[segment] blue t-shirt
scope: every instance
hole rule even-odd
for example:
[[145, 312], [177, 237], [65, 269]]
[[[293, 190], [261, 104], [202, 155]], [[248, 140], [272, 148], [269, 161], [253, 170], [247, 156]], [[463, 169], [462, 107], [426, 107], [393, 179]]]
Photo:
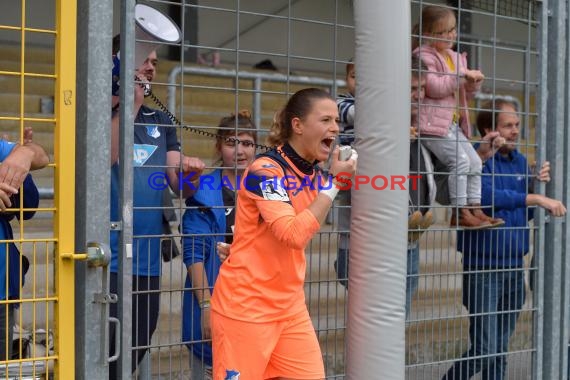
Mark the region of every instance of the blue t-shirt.
[[[20, 270], [20, 260], [26, 260], [20, 258], [19, 252], [16, 246], [13, 242], [4, 242], [0, 244], [0, 273], [0, 300], [13, 299], [18, 299], [20, 296], [20, 288], [24, 283], [24, 276], [27, 268]], [[39, 194], [30, 174], [28, 174], [25, 179], [22, 185], [23, 195], [23, 208], [37, 208], [39, 204]], [[21, 214], [13, 212], [7, 213], [0, 213], [0, 240], [13, 240], [13, 232], [9, 221], [15, 217], [19, 218]], [[2, 140], [0, 140], [0, 162], [4, 161], [12, 151], [16, 144]], [[20, 195], [17, 194], [11, 197], [12, 204], [11, 208], [20, 208]], [[36, 213], [31, 211], [23, 213], [24, 219], [29, 219]], [[8, 283], [8, 288], [5, 286]], [[8, 282], [6, 281], [8, 275]]]
[[[163, 190], [157, 190], [149, 185], [149, 181], [158, 173], [166, 173], [167, 151], [180, 151], [180, 145], [177, 140], [176, 129], [168, 126], [172, 124], [167, 115], [161, 112], [142, 106], [135, 120], [134, 134], [133, 193], [133, 275], [152, 276], [159, 276], [161, 267], [160, 242], [162, 232], [162, 222]], [[119, 213], [119, 166], [116, 162], [111, 169], [111, 221], [117, 221]], [[110, 241], [112, 250], [111, 271], [116, 273], [118, 269], [118, 253], [119, 231], [111, 231]]]

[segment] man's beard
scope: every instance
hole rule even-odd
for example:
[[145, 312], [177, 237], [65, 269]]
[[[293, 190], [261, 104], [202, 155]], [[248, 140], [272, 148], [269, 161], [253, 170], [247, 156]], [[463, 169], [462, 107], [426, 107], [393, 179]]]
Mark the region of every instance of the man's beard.
[[500, 153], [505, 155], [508, 154], [516, 149], [516, 147], [515, 143], [509, 142], [506, 143], [506, 144], [502, 146], [499, 150]]

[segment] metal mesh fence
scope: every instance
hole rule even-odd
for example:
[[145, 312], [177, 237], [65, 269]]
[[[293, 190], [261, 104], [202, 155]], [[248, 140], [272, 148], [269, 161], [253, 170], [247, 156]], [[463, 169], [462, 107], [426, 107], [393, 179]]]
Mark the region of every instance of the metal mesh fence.
[[[188, 45], [196, 52], [198, 67], [183, 55], [178, 62], [161, 62], [153, 91], [164, 100], [169, 85], [169, 104], [176, 104], [175, 112], [183, 123], [214, 133], [221, 117], [236, 114], [243, 108], [253, 109], [261, 143], [274, 113], [286, 101], [288, 94], [319, 80], [344, 79], [345, 63], [354, 53], [340, 49], [343, 40], [350, 37], [353, 27], [349, 17], [350, 5], [342, 2], [328, 2], [327, 13], [315, 16], [314, 6], [293, 2], [279, 7], [249, 3], [237, 4], [187, 4], [200, 18], [223, 21], [226, 33], [213, 34]], [[463, 362], [494, 363], [498, 357], [507, 361], [506, 377], [511, 378], [531, 378], [531, 357], [536, 350], [533, 335], [536, 309], [530, 296], [529, 277], [537, 268], [530, 263], [532, 249], [521, 267], [510, 268], [497, 265], [465, 268], [457, 244], [457, 228], [449, 225], [451, 207], [434, 205], [436, 223], [420, 237], [419, 251], [409, 250], [409, 267], [416, 266], [417, 272], [408, 270], [409, 284], [417, 282], [417, 291], [410, 293], [410, 312], [406, 325], [406, 376], [411, 379], [438, 379], [469, 347], [470, 318], [479, 317], [484, 321], [472, 333], [481, 337], [495, 319], [502, 323], [495, 332], [514, 331], [507, 351], [470, 354]], [[468, 104], [472, 122], [486, 100], [498, 95], [509, 96], [517, 101], [521, 130], [516, 142], [517, 149], [532, 159], [535, 149], [534, 127], [536, 123], [536, 24], [532, 5], [527, 2], [463, 2], [454, 5], [463, 17], [459, 21], [468, 32], [457, 34], [457, 51], [471, 51], [470, 64], [487, 76], [480, 95]], [[306, 300], [321, 346], [328, 378], [343, 377], [345, 372], [346, 291], [336, 280], [335, 268], [340, 232], [338, 213], [344, 206], [339, 206], [307, 249]], [[196, 359], [191, 359], [188, 348], [201, 347], [202, 340], [181, 339], [183, 319], [195, 327], [196, 314], [189, 315], [182, 310], [183, 295], [208, 290], [203, 286], [184, 284], [188, 267], [176, 259], [162, 264], [161, 309], [158, 327], [150, 346], [150, 364], [143, 362], [141, 371], [182, 376], [192, 372], [188, 364], [198, 366]], [[183, 254], [208, 257], [204, 242], [212, 241], [226, 231], [208, 231], [206, 236], [190, 232], [181, 219], [184, 213], [195, 213], [205, 205], [187, 205], [179, 198], [173, 201], [179, 223], [171, 221], [172, 245]], [[219, 165], [214, 140], [178, 128], [184, 153], [206, 159], [209, 170], [236, 170]], [[505, 283], [506, 289], [514, 294], [514, 306], [510, 309], [467, 310], [463, 305], [480, 299], [484, 288], [496, 281]], [[257, 38], [269, 30], [278, 30], [277, 37], [268, 45]], [[178, 64], [195, 68], [167, 78], [166, 73]], [[413, 1], [413, 23], [419, 21], [419, 10], [428, 3]], [[532, 233], [533, 227], [507, 227], [496, 229], [508, 234], [521, 229]], [[294, 83], [300, 73], [310, 78], [304, 85]], [[437, 168], [444, 184], [448, 175], [446, 168]], [[201, 211], [205, 214], [227, 205], [217, 205]], [[465, 294], [466, 283], [475, 288], [470, 296]], [[332, 93], [345, 91], [331, 82]], [[249, 68], [256, 65], [270, 71], [256, 71]], [[530, 182], [531, 178], [525, 172], [523, 181]], [[480, 143], [481, 137], [476, 136], [471, 141]], [[520, 314], [519, 320], [506, 317]], [[526, 298], [520, 291], [521, 287], [528, 294]], [[325, 41], [326, 48], [316, 48]], [[279, 75], [285, 79], [281, 85]]]
[[466, 0], [462, 1], [450, 1], [455, 6], [459, 5], [461, 8], [482, 10], [497, 15], [510, 17], [523, 20], [536, 19], [536, 9], [533, 1], [523, 0], [518, 1], [516, 0], [510, 1], [478, 0]]
[[[536, 180], [545, 156], [544, 149], [541, 97], [546, 97], [545, 85], [539, 78], [549, 63], [541, 54], [546, 25], [541, 22], [542, 1], [467, 1], [427, 2], [413, 0], [411, 4], [412, 24], [425, 22], [420, 15], [423, 7], [436, 4], [448, 8], [458, 16], [453, 50], [467, 53], [467, 65], [486, 75], [480, 89], [465, 105], [456, 100], [449, 107], [458, 112], [468, 110], [473, 134], [469, 140], [476, 146], [485, 145], [477, 118], [490, 100], [507, 99], [515, 109], [507, 115], [516, 119], [510, 145], [527, 160], [515, 171], [509, 171], [499, 157], [486, 157], [482, 174], [484, 211], [492, 217], [505, 217], [506, 224], [487, 232], [466, 230], [450, 220], [460, 210], [441, 197], [432, 207], [433, 223], [413, 223], [412, 239], [418, 242], [408, 246], [407, 304], [405, 358], [407, 379], [440, 379], [455, 366], [455, 377], [468, 377], [478, 371], [481, 378], [536, 379], [539, 362], [552, 343], [543, 339], [544, 268], [539, 258], [549, 254], [541, 239], [546, 223], [537, 206], [524, 207], [517, 195], [500, 196], [507, 185], [518, 184], [522, 192], [545, 192]], [[156, 125], [175, 131], [184, 154], [204, 159], [209, 175], [240, 175], [235, 158], [224, 165], [220, 149], [224, 142], [207, 134], [218, 132], [220, 120], [248, 109], [256, 132], [245, 132], [263, 145], [274, 116], [294, 91], [308, 86], [324, 88], [335, 96], [346, 93], [345, 66], [354, 55], [353, 3], [349, 0], [225, 1], [195, 1], [173, 2], [148, 0], [144, 2], [171, 15], [181, 27], [184, 37], [181, 46], [161, 46], [152, 90], [182, 123], [136, 123], [135, 130], [152, 137]], [[135, 233], [133, 245], [146, 265], [157, 264], [162, 272], [155, 287], [135, 281], [134, 300], [156, 300], [145, 306], [147, 315], [159, 309], [156, 332], [144, 344], [133, 337], [132, 354], [149, 349], [145, 357], [135, 365], [139, 378], [207, 378], [209, 369], [202, 370], [197, 356], [205, 355], [210, 338], [202, 335], [201, 314], [183, 309], [212, 291], [212, 283], [186, 281], [188, 275], [198, 278], [192, 263], [209, 262], [203, 273], [212, 279], [217, 270], [213, 245], [233, 232], [217, 223], [234, 207], [233, 192], [220, 192], [216, 202], [185, 199], [168, 193], [163, 204], [152, 209], [164, 213], [161, 233], [147, 234]], [[21, 0], [0, 17], [3, 57], [0, 61], [0, 81], [4, 84], [0, 112], [0, 125], [11, 140], [22, 140], [25, 126], [33, 126], [35, 139], [43, 144], [50, 155], [55, 152], [56, 119], [53, 107], [56, 76], [54, 54], [55, 18], [33, 15], [54, 5]], [[20, 298], [0, 301], [0, 309], [19, 304], [10, 372], [0, 365], [0, 378], [22, 377], [29, 368], [34, 376], [53, 368], [60, 355], [54, 337], [57, 295], [54, 254], [59, 237], [53, 235], [52, 214], [56, 211], [50, 199], [43, 199], [33, 220], [13, 223], [14, 239], [2, 239], [2, 245], [14, 244], [31, 263]], [[306, 249], [306, 302], [321, 348], [327, 378], [346, 378], [346, 330], [348, 293], [339, 280], [339, 252], [348, 249], [343, 239], [349, 231], [350, 202], [340, 196], [326, 221]], [[434, 168], [417, 168], [422, 175], [434, 174], [439, 190], [448, 188], [450, 175], [472, 174], [455, 172], [432, 156]], [[33, 175], [44, 194], [50, 194], [55, 182], [52, 166]], [[503, 129], [505, 112], [491, 111], [491, 133]], [[503, 202], [516, 202], [520, 211], [515, 224]], [[151, 329], [151, 322], [134, 312], [132, 322], [141, 328]], [[225, 126], [232, 136], [243, 134], [242, 126], [235, 121]], [[426, 102], [418, 101], [419, 113], [441, 111], [445, 105], [429, 111]], [[142, 243], [146, 238], [161, 248], [158, 256]], [[423, 33], [411, 33], [423, 45], [434, 41]], [[420, 134], [416, 141], [426, 146], [435, 138]], [[434, 68], [419, 69], [419, 78], [426, 78]], [[140, 216], [149, 208], [136, 203], [134, 209]], [[160, 107], [147, 98], [146, 106], [156, 109]], [[461, 83], [460, 73], [446, 74]], [[164, 171], [164, 164], [152, 166], [155, 172]], [[459, 83], [451, 95], [459, 100]], [[557, 152], [560, 161], [566, 161], [566, 153]], [[412, 216], [415, 206], [401, 212]], [[454, 151], [462, 145], [455, 139]], [[190, 127], [207, 133], [194, 133]]]
[[[446, 107], [458, 114], [456, 124], [469, 119], [473, 133], [465, 143], [454, 136], [451, 149], [457, 157], [465, 145], [485, 148], [484, 134], [502, 131], [508, 115], [513, 131], [502, 150], [482, 160], [483, 172], [470, 173], [441, 163], [431, 143], [439, 137], [422, 132], [415, 138], [417, 155], [429, 146], [434, 167], [409, 167], [425, 177], [433, 175], [438, 187], [438, 202], [431, 205], [432, 216], [427, 220], [423, 209], [421, 222], [410, 221], [411, 236], [407, 251], [407, 308], [405, 346], [406, 379], [469, 378], [477, 373], [482, 378], [526, 379], [535, 378], [537, 361], [541, 354], [541, 300], [539, 255], [543, 255], [544, 243], [534, 238], [544, 229], [544, 220], [531, 218], [540, 211], [524, 204], [527, 193], [540, 190], [535, 183], [544, 158], [539, 144], [540, 98], [546, 92], [538, 77], [541, 70], [540, 39], [544, 27], [539, 20], [540, 5], [533, 1], [475, 1], [439, 2], [411, 1], [412, 24], [429, 22], [420, 16], [423, 7], [437, 4], [457, 14], [456, 24], [437, 31], [411, 33], [421, 45], [450, 40], [455, 51], [468, 53], [465, 64], [484, 73], [485, 81], [463, 104], [460, 100], [466, 75], [455, 67], [440, 76], [454, 81], [449, 97], [455, 100], [444, 105], [415, 100], [420, 115], [445, 111]], [[213, 138], [211, 133], [219, 133], [220, 120], [249, 109], [256, 135], [235, 120], [224, 126], [232, 137], [256, 136], [258, 144], [263, 144], [272, 120], [290, 94], [303, 87], [315, 86], [327, 89], [335, 96], [346, 93], [345, 68], [354, 53], [354, 24], [352, 20], [352, 1], [318, 1], [249, 2], [209, 1], [175, 3], [149, 0], [145, 3], [167, 11], [177, 19], [185, 38], [182, 46], [170, 47], [168, 59], [163, 46], [152, 90], [183, 124], [159, 123], [167, 129], [175, 128], [183, 153], [203, 159], [214, 184], [224, 176], [239, 176], [235, 155], [224, 164], [222, 148], [227, 141]], [[145, 359], [136, 364], [139, 377], [208, 378], [211, 369], [203, 368], [200, 357], [209, 362], [209, 337], [204, 332], [202, 301], [210, 297], [218, 265], [214, 245], [232, 235], [232, 229], [220, 222], [235, 206], [234, 192], [217, 189], [217, 199], [172, 197], [158, 209], [165, 211], [163, 234], [134, 234], [134, 247], [146, 238], [161, 244], [159, 289], [139, 289], [135, 295], [160, 296], [157, 329], [148, 343], [140, 344], [133, 338], [133, 353], [149, 349]], [[339, 253], [347, 249], [342, 238], [349, 232], [350, 202], [340, 197], [323, 227], [306, 248], [307, 264], [305, 290], [307, 306], [320, 343], [327, 378], [346, 378], [346, 329], [348, 292], [338, 279], [347, 280], [339, 270]], [[490, 218], [502, 217], [506, 223], [492, 229], [470, 230], [458, 220], [461, 206], [445, 199], [453, 176], [478, 177], [484, 194], [471, 205], [472, 211], [481, 207]], [[477, 116], [485, 112], [491, 100], [506, 99], [514, 110], [492, 110], [490, 125], [479, 124]], [[137, 123], [134, 129], [152, 134], [153, 123]], [[419, 78], [430, 79], [434, 66], [417, 71]], [[153, 324], [133, 314], [133, 324]], [[508, 166], [515, 153], [521, 164], [515, 168]], [[413, 205], [403, 212], [412, 218], [418, 207]], [[135, 211], [146, 211], [145, 206], [135, 204]], [[143, 253], [149, 263], [154, 251]], [[147, 106], [154, 108], [159, 106], [147, 100]], [[156, 165], [156, 171], [164, 171], [164, 165]], [[431, 97], [433, 89], [427, 89], [426, 97]], [[412, 127], [421, 128], [418, 120]]]
[[[531, 211], [520, 205], [522, 220], [514, 220], [506, 205], [500, 200], [505, 191], [526, 191], [525, 186], [515, 189], [508, 178], [515, 176], [528, 187], [535, 177], [523, 167], [515, 170], [511, 165], [501, 165], [500, 156], [487, 157], [481, 177], [484, 206], [488, 215], [502, 215], [507, 223], [490, 231], [470, 231], [448, 217], [452, 214], [461, 214], [461, 209], [437, 206], [444, 217], [426, 233], [420, 246], [419, 286], [407, 331], [407, 377], [411, 379], [444, 378], [469, 378], [479, 373], [484, 378], [532, 378], [532, 359], [538, 346], [534, 338], [538, 306], [533, 301], [535, 294], [530, 288], [530, 278], [536, 274], [537, 265], [530, 262], [536, 246], [522, 247], [536, 228], [526, 224], [526, 219]], [[471, 121], [481, 132], [470, 140], [483, 146], [482, 127], [488, 128], [487, 132], [503, 131], [502, 117], [494, 110], [492, 123], [486, 126], [478, 125], [476, 116], [484, 111], [490, 100], [508, 96], [516, 108], [514, 134], [510, 135], [512, 147], [532, 161], [535, 156], [536, 97], [539, 92], [535, 69], [537, 58], [534, 10], [532, 2], [456, 2], [459, 17], [454, 43], [457, 52], [467, 51], [472, 55], [468, 68], [479, 70], [486, 76], [479, 93], [467, 106]], [[462, 170], [436, 165], [439, 191], [447, 185], [456, 186], [449, 178]], [[457, 150], [454, 154], [462, 154], [461, 144], [453, 138]], [[425, 44], [432, 44], [429, 33], [424, 33]], [[464, 107], [456, 94], [457, 101], [451, 107]], [[427, 133], [424, 144], [434, 137]], [[430, 4], [418, 2], [418, 9]], [[429, 101], [430, 91], [429, 85], [425, 95]], [[458, 81], [458, 91], [463, 84]], [[430, 112], [426, 105], [423, 112]]]
[[[195, 12], [199, 19], [210, 19], [226, 26], [222, 33], [208, 33], [214, 25], [202, 24], [205, 38], [196, 43], [190, 43], [177, 62], [161, 62], [153, 90], [162, 101], [170, 107], [183, 124], [211, 133], [219, 133], [218, 127], [221, 119], [246, 109], [251, 113], [251, 122], [256, 127], [257, 144], [264, 144], [274, 113], [282, 107], [291, 93], [306, 87], [320, 87], [336, 93], [338, 85], [344, 85], [345, 62], [354, 55], [352, 44], [347, 44], [353, 32], [352, 21], [348, 18], [349, 2], [341, 1], [335, 3], [325, 2], [306, 7], [291, 1], [280, 4], [263, 4], [258, 2], [186, 4], [185, 13], [189, 26], [188, 12]], [[213, 253], [210, 245], [224, 238], [228, 231], [220, 231], [217, 223], [209, 224], [216, 209], [229, 210], [231, 205], [185, 202], [181, 197], [173, 197], [176, 219], [170, 222], [174, 246], [181, 255], [162, 265], [161, 298], [161, 311], [157, 330], [153, 337], [150, 359], [139, 366], [143, 376], [167, 376], [208, 378], [209, 370], [195, 372], [201, 365], [198, 358], [208, 351], [209, 339], [196, 338], [200, 323], [200, 315], [190, 311], [189, 305], [205, 292], [212, 292], [205, 284], [188, 282], [187, 273], [197, 266], [190, 263], [204, 260], [208, 277], [212, 274]], [[337, 221], [330, 219], [307, 249], [306, 301], [321, 345], [327, 376], [338, 377], [344, 373], [345, 359], [344, 339], [346, 307], [344, 301], [347, 291], [337, 283], [333, 265], [336, 258], [338, 235]], [[182, 127], [177, 127], [183, 153], [204, 159], [208, 167], [205, 172], [240, 174], [233, 164], [224, 164], [214, 138], [194, 133]], [[226, 126], [233, 137], [243, 131], [234, 121]], [[271, 41], [258, 39], [269, 30], [274, 37]], [[198, 63], [186, 61], [193, 49]], [[195, 225], [196, 218], [201, 215], [204, 225]], [[349, 46], [349, 50], [337, 51], [341, 47]], [[326, 11], [314, 13], [318, 8]]]

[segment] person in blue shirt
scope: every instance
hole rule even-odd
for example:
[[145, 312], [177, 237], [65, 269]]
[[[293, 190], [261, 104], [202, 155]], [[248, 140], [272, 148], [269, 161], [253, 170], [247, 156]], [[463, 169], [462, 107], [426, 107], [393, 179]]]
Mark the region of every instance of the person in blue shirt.
[[235, 190], [245, 169], [252, 161], [255, 154], [256, 128], [248, 111], [242, 111], [237, 115], [222, 118], [218, 126], [217, 138], [215, 147], [221, 167], [202, 177], [197, 192], [186, 200], [187, 209], [184, 214], [182, 223], [183, 239], [183, 259], [187, 269], [183, 305], [182, 338], [191, 353], [190, 357], [191, 379], [196, 380], [212, 378], [212, 356], [210, 320], [210, 300], [221, 263], [216, 251], [218, 241], [231, 244], [233, 237], [233, 227], [235, 219]]
[[[477, 118], [477, 127], [483, 137], [495, 129], [503, 145], [484, 162], [482, 182], [482, 202], [486, 207], [485, 212], [506, 222], [503, 228], [474, 231], [457, 231], [457, 250], [463, 253], [463, 303], [470, 314], [469, 321], [470, 347], [445, 375], [442, 379], [468, 379], [480, 371], [484, 378], [499, 380], [504, 379], [506, 371], [506, 355], [509, 342], [525, 299], [524, 268], [523, 258], [529, 252], [529, 233], [528, 220], [532, 218], [534, 205], [549, 211], [552, 216], [559, 217], [566, 215], [566, 208], [560, 201], [529, 192], [534, 179], [526, 159], [516, 148], [520, 121], [515, 104], [501, 99], [497, 99], [483, 107]], [[544, 162], [535, 179], [546, 182], [550, 182], [549, 163]], [[492, 140], [490, 146], [496, 146]]]
[[[14, 238], [10, 221], [14, 218], [27, 220], [33, 217], [35, 211], [31, 210], [20, 213], [17, 209], [34, 209], [38, 207], [39, 201], [39, 193], [28, 171], [44, 168], [49, 162], [49, 158], [43, 148], [32, 141], [33, 132], [31, 128], [24, 128], [24, 143], [21, 145], [4, 140], [0, 140], [0, 202], [0, 240], [4, 242], [0, 244], [0, 254], [3, 258], [0, 262], [0, 361], [11, 359], [11, 351], [15, 318], [14, 313], [19, 304], [15, 303], [6, 303], [7, 300], [20, 300], [20, 290], [24, 284], [24, 278], [29, 266], [27, 258], [21, 254], [14, 242]], [[18, 188], [23, 192], [21, 197]]]
[[[157, 175], [166, 182], [176, 194], [182, 193], [185, 198], [192, 195], [195, 190], [193, 186], [188, 183], [198, 178], [206, 165], [199, 159], [186, 156], [181, 153], [176, 131], [166, 114], [143, 105], [144, 93], [143, 87], [136, 84], [133, 111], [135, 115], [133, 157], [133, 214], [132, 279], [133, 292], [132, 305], [132, 372], [146, 353], [157, 325], [159, 315], [161, 262], [161, 236], [163, 232], [163, 188], [157, 187], [153, 180]], [[118, 96], [113, 96], [113, 111], [111, 125], [111, 221], [117, 221], [119, 216], [119, 183], [119, 129]], [[118, 286], [118, 267], [119, 235], [118, 231], [112, 231], [110, 238], [112, 254], [110, 270], [110, 291], [116, 294]], [[156, 74], [157, 56], [154, 50], [136, 71], [137, 79], [142, 82], [152, 82]], [[115, 361], [109, 364], [109, 374], [111, 379], [116, 378], [117, 366]], [[111, 304], [110, 315], [117, 316], [118, 310], [117, 304]], [[112, 338], [109, 351], [114, 353], [114, 340]], [[179, 189], [180, 178], [185, 178], [183, 188]], [[111, 337], [114, 333], [114, 325], [110, 330]], [[117, 36], [115, 46], [120, 46]]]

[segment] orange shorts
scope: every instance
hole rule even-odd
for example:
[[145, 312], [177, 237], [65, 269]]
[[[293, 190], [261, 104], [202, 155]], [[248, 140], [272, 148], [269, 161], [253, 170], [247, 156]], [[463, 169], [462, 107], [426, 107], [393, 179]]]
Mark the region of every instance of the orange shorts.
[[260, 323], [252, 323], [231, 319], [212, 311], [211, 314], [214, 380], [254, 380], [280, 377], [300, 379], [324, 379], [324, 369], [321, 350], [307, 310], [288, 320], [276, 322]]

